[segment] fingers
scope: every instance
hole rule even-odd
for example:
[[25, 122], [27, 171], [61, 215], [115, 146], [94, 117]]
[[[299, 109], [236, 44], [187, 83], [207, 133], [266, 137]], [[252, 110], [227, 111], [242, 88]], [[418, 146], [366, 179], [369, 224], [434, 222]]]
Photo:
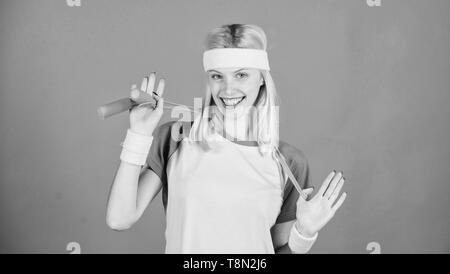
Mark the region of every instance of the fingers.
[[340, 197], [334, 206], [331, 207], [333, 208], [331, 208], [334, 214], [337, 210], [338, 210], [344, 201], [347, 195], [347, 194], [345, 191]]
[[[157, 102], [157, 104], [155, 110], [159, 112], [162, 112], [163, 110], [163, 104], [164, 102], [162, 96], [164, 92], [165, 84], [165, 79], [161, 78], [158, 83], [158, 85], [156, 91], [153, 92], [153, 88], [151, 94], [153, 95]], [[154, 85], [154, 80], [152, 84]]]
[[329, 199], [330, 204], [332, 205], [338, 196], [344, 184], [345, 180], [345, 179], [343, 176], [339, 181], [336, 187], [331, 195]]
[[163, 113], [164, 102], [164, 98], [161, 97], [157, 102], [157, 104], [154, 110], [155, 111], [159, 113]]
[[322, 197], [330, 182], [334, 176], [336, 172], [333, 170], [326, 178], [320, 188], [317, 194], [319, 196], [317, 197]]
[[149, 75], [148, 79], [148, 83], [147, 87], [145, 91], [151, 95], [154, 90], [156, 78], [156, 74], [157, 73], [153, 72]]
[[160, 79], [158, 83], [157, 89], [155, 91], [156, 76], [156, 72], [152, 72], [149, 76], [144, 77], [141, 87], [141, 91], [143, 91], [153, 95], [156, 93], [157, 96], [161, 97], [163, 94], [165, 86], [165, 79]]
[[329, 185], [323, 196], [325, 197], [323, 198], [329, 199], [332, 194], [333, 193], [335, 188], [339, 181], [343, 176], [343, 175], [342, 171], [336, 174]]
[[165, 84], [165, 79], [163, 78], [161, 78], [158, 83], [158, 86], [156, 92], [159, 97], [162, 97], [164, 92]]
[[149, 77], [144, 77], [142, 82], [141, 84], [141, 88], [140, 90], [144, 92], [148, 89], [147, 88]]
[[[156, 99], [157, 105], [158, 107], [160, 99], [162, 96], [164, 92], [165, 84], [165, 79], [161, 79], [159, 80], [157, 89], [155, 91], [156, 73], [157, 72], [151, 72], [149, 76], [145, 76], [142, 81], [140, 91], [145, 92], [151, 95]], [[139, 106], [143, 106], [145, 105], [150, 107], [149, 104], [143, 103], [145, 104], [140, 104]], [[163, 106], [163, 102], [161, 102], [161, 106], [160, 111], [162, 111]], [[136, 85], [132, 85], [132, 89], [136, 89]]]

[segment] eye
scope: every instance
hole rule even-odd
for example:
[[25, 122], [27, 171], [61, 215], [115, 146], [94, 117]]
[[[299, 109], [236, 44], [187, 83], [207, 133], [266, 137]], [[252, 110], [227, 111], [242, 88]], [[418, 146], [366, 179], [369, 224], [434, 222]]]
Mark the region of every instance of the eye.
[[244, 78], [248, 76], [248, 74], [247, 73], [243, 73], [241, 72], [236, 74], [238, 78]]
[[212, 74], [210, 77], [214, 80], [216, 80], [221, 79], [221, 75], [217, 74]]

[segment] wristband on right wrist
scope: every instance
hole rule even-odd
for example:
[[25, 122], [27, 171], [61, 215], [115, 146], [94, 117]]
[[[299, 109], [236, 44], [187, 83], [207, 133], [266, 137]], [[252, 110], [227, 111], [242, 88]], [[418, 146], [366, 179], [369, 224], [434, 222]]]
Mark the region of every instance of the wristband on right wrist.
[[121, 144], [123, 148], [120, 157], [121, 160], [129, 163], [141, 166], [145, 164], [151, 145], [153, 140], [153, 136], [149, 136], [140, 134], [135, 132], [128, 128], [126, 138]]

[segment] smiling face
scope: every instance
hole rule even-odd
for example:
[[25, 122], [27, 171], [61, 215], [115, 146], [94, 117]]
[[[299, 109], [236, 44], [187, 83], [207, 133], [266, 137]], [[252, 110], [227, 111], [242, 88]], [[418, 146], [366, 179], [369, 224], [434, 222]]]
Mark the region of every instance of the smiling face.
[[214, 101], [221, 113], [225, 115], [242, 113], [245, 110], [254, 105], [259, 93], [260, 87], [263, 83], [263, 77], [258, 69], [240, 68], [226, 68], [222, 69], [216, 69], [207, 71], [208, 77], [208, 82], [211, 92]]

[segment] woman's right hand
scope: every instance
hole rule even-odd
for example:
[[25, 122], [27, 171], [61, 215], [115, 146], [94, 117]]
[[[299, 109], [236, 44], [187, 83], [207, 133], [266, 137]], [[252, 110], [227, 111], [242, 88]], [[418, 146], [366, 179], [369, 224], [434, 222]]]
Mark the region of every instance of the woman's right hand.
[[[154, 90], [156, 77], [156, 73], [152, 72], [149, 77], [144, 77], [142, 82], [140, 91], [145, 92], [154, 97], [157, 103], [155, 109], [152, 108], [151, 104], [137, 105], [130, 109], [130, 130], [144, 135], [151, 136], [153, 132], [157, 126], [162, 116], [163, 112], [163, 107], [164, 101], [162, 97], [164, 91], [165, 83], [165, 79], [160, 79], [158, 83], [157, 90]], [[133, 85], [132, 89], [136, 89], [136, 85]], [[154, 91], [157, 95], [153, 94]]]

